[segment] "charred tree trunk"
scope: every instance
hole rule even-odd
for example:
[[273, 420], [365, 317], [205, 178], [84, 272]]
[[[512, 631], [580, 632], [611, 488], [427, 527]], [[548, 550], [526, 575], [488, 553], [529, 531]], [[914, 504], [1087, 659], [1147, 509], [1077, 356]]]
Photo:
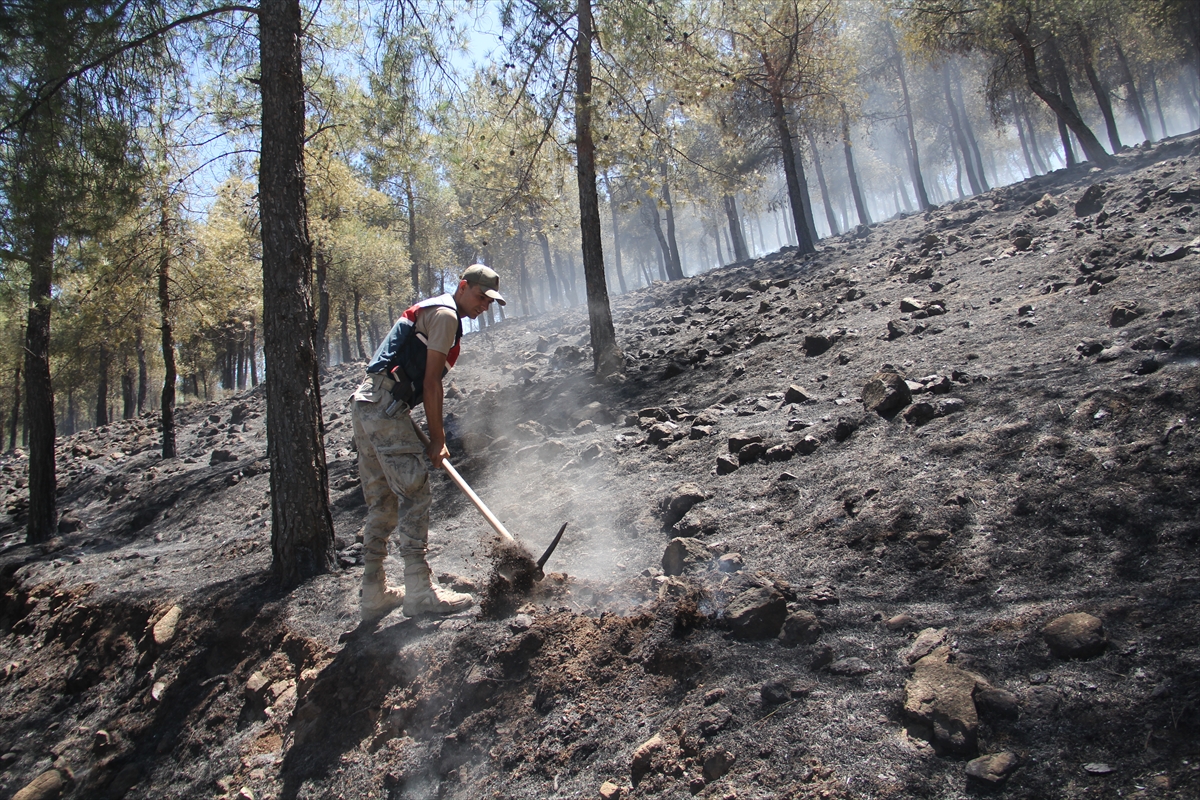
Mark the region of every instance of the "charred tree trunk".
[[[948, 68], [942, 68], [943, 91], [949, 112], [953, 136], [957, 151], [962, 153], [963, 161], [960, 171], [964, 167], [973, 194], [979, 194], [986, 191], [975, 171], [972, 160], [972, 155], [964, 133], [959, 114], [958, 108], [954, 100]], [[958, 183], [959, 196], [962, 197], [961, 178]], [[956, 166], [960, 165], [957, 153], [955, 156]]]
[[663, 179], [662, 194], [666, 218], [666, 236], [668, 248], [666, 252], [669, 256], [668, 263], [668, 272], [670, 280], [681, 280], [684, 276], [679, 246], [676, 239], [674, 210], [672, 204], [669, 184], [666, 179], [665, 165], [662, 169]]
[[859, 182], [853, 156], [848, 113], [844, 104], [840, 106], [841, 116], [841, 126], [845, 160], [851, 191], [860, 225], [870, 225], [871, 223]]
[[922, 211], [934, 208], [930, 201], [921, 171], [917, 139], [915, 133], [915, 128], [902, 53], [896, 44], [890, 24], [887, 31], [894, 55], [898, 78], [901, 88], [908, 137], [909, 163], [911, 178], [917, 197], [917, 203]]
[[548, 237], [544, 232], [539, 230], [536, 234], [542, 253], [551, 305], [557, 308], [561, 306], [558, 283], [553, 265]]
[[339, 304], [338, 316], [340, 327], [340, 354], [339, 363], [348, 363], [352, 360], [351, 349], [349, 334], [349, 313], [344, 301]]
[[1058, 117], [1076, 136], [1084, 150], [1086, 157], [1096, 165], [1102, 168], [1113, 166], [1117, 161], [1107, 153], [1082, 119], [1063, 98], [1051, 90], [1043, 83], [1037, 63], [1036, 54], [1027, 32], [1011, 19], [1006, 25], [1007, 31], [1016, 43], [1021, 52], [1026, 81], [1030, 88]]
[[1091, 41], [1081, 24], [1076, 29], [1082, 56], [1084, 71], [1104, 119], [1111, 150], [1115, 153], [1119, 152], [1122, 148], [1108, 89], [1101, 80], [1094, 67]]
[[1147, 111], [1137, 87], [1125, 53], [1118, 42], [1113, 38], [1113, 44], [1122, 83], [1126, 91], [1127, 102], [1137, 119], [1145, 140], [1151, 143], [1155, 142], [1150, 125]]
[[405, 174], [405, 193], [407, 209], [408, 229], [408, 243], [410, 259], [411, 299], [414, 304], [420, 298], [420, 277], [419, 260], [417, 256], [417, 243], [415, 209], [415, 193], [412, 187], [411, 175]]
[[610, 198], [609, 202], [611, 215], [614, 251], [614, 266], [621, 295], [627, 293], [628, 289], [623, 271], [619, 223], [618, 218], [618, 205], [612, 195], [611, 188], [609, 192]]
[[358, 360], [366, 360], [368, 357], [364, 348], [363, 341], [361, 318], [361, 293], [357, 288], [353, 292], [353, 311], [355, 334], [355, 344], [357, 351], [357, 356]]
[[661, 218], [657, 205], [653, 200], [644, 197], [641, 201], [641, 209], [648, 228], [654, 233], [659, 245], [661, 279], [665, 281], [672, 280], [670, 262], [669, 244], [663, 230]]
[[136, 413], [135, 373], [128, 365], [124, 365], [122, 372], [122, 399], [123, 405], [122, 414], [122, 418], [126, 420], [133, 419]]
[[831, 237], [840, 234], [839, 228], [833, 208], [819, 153], [817, 142], [811, 130], [806, 128], [807, 139], [813, 156], [814, 166], [825, 212], [826, 220], [829, 226]]
[[265, 354], [267, 367], [266, 414], [272, 512], [272, 573], [284, 587], [293, 587], [311, 577], [328, 571], [333, 562], [333, 528], [328, 502], [328, 477], [325, 457], [314, 324], [310, 302], [312, 250], [307, 228], [304, 182], [304, 140], [305, 104], [301, 54], [302, 20], [299, 0], [261, 0], [259, 14], [262, 116], [260, 187]]
[[257, 365], [257, 333], [256, 316], [253, 310], [250, 314], [250, 325], [248, 333], [248, 348], [249, 368], [251, 384], [251, 388], [257, 387], [259, 383]]
[[108, 408], [108, 380], [111, 357], [106, 343], [101, 342], [98, 347], [97, 370], [97, 380], [96, 401], [94, 417], [94, 423], [97, 428], [109, 424]]
[[318, 309], [316, 324], [316, 354], [318, 365], [321, 370], [327, 369], [329, 365], [329, 335], [328, 331], [331, 311], [328, 284], [328, 260], [323, 247], [319, 246], [314, 249], [315, 271], [315, 278], [317, 283]]
[[1152, 97], [1155, 105], [1156, 112], [1160, 127], [1162, 138], [1167, 138], [1168, 134], [1167, 127], [1158, 89], [1156, 71], [1152, 64], [1149, 73], [1149, 79]]
[[176, 430], [174, 414], [176, 393], [177, 369], [176, 364], [170, 291], [170, 258], [169, 219], [165, 199], [160, 203], [159, 258], [157, 274], [161, 335], [161, 347], [164, 364], [164, 379], [161, 397], [162, 455], [164, 459], [176, 458]]
[[16, 449], [17, 437], [17, 431], [20, 418], [20, 412], [22, 389], [22, 368], [19, 363], [14, 372], [12, 416], [10, 424], [9, 437], [9, 445], [8, 449], [10, 453]]
[[973, 165], [980, 183], [984, 191], [990, 190], [990, 185], [983, 164], [980, 148], [971, 123], [969, 113], [961, 91], [963, 80], [957, 65], [954, 65], [954, 79], [952, 83], [954, 89], [957, 106], [961, 113], [961, 122], [964, 136], [969, 150], [965, 155]]
[[1029, 144], [1027, 140], [1022, 122], [1020, 110], [1016, 102], [1015, 92], [1010, 91], [1010, 103], [1013, 110], [1013, 121], [1018, 133], [1018, 137], [1030, 177], [1039, 174], [1035, 169]]
[[815, 253], [815, 245], [806, 214], [806, 210], [809, 204], [806, 188], [801, 186], [792, 134], [784, 103], [783, 84], [783, 76], [779, 74], [769, 56], [765, 52], [760, 55], [769, 84], [773, 119], [777, 138], [781, 151], [789, 199], [798, 243], [797, 249], [800, 254]]
[[144, 342], [144, 335], [141, 323], [139, 323], [136, 332], [137, 382], [136, 409], [139, 415], [145, 412], [148, 393], [148, 367]]
[[735, 262], [745, 261], [749, 259], [749, 254], [734, 196], [730, 194], [722, 194], [722, 200], [728, 224], [728, 232]]

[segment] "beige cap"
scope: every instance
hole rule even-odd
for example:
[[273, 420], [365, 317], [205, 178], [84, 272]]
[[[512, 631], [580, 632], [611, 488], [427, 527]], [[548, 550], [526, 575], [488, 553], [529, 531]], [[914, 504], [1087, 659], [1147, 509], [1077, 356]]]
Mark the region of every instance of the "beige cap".
[[473, 264], [463, 274], [461, 279], [468, 283], [479, 286], [484, 289], [485, 294], [501, 305], [506, 305], [506, 301], [498, 291], [499, 283], [499, 276], [494, 270], [482, 264]]

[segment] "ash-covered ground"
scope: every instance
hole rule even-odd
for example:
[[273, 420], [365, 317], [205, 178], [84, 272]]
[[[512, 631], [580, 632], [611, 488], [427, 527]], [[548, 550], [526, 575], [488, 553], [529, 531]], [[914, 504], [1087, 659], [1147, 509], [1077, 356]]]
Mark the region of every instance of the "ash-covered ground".
[[[1193, 135], [1124, 154], [1115, 170], [1066, 170], [823, 242], [810, 258], [785, 252], [615, 298], [612, 307], [628, 367], [622, 380], [594, 380], [583, 308], [504, 322], [465, 339], [447, 403], [453, 461], [508, 528], [537, 556], [565, 521], [564, 540], [527, 596], [443, 619], [390, 617], [360, 628], [356, 597], [362, 569], [355, 535], [364, 515], [345, 403], [362, 365], [334, 367], [323, 383], [330, 483], [340, 569], [285, 595], [271, 585], [263, 390], [179, 410], [181, 459], [162, 461], [152, 415], [59, 440], [61, 535], [47, 546], [24, 546], [25, 460], [17, 453], [0, 463], [0, 793], [27, 798], [730, 798], [1195, 797], [1200, 793], [1200, 428], [1200, 146]], [[436, 474], [430, 560], [440, 581], [483, 594], [490, 579], [492, 531], [444, 475]]]

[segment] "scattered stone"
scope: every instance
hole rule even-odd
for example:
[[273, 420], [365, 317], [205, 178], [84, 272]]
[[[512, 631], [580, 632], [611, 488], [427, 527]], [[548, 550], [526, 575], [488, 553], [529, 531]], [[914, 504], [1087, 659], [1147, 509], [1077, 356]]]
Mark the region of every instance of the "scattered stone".
[[850, 419], [842, 418], [836, 423], [834, 431], [834, 438], [838, 443], [843, 442], [849, 438], [852, 434], [858, 430], [860, 423], [858, 419]]
[[717, 568], [720, 572], [730, 574], [740, 572], [744, 567], [744, 563], [742, 557], [739, 553], [728, 553], [721, 556], [717, 561]]
[[704, 706], [710, 706], [718, 702], [726, 696], [726, 690], [722, 688], [715, 688], [706, 692], [703, 699]]
[[907, 331], [899, 325], [896, 321], [891, 320], [886, 323], [886, 332], [883, 338], [889, 341], [893, 341], [907, 334]]
[[636, 748], [632, 756], [630, 770], [633, 783], [635, 787], [646, 774], [650, 772], [655, 757], [665, 749], [666, 744], [660, 735], [656, 734]]
[[726, 475], [734, 472], [738, 470], [740, 466], [739, 460], [735, 457], [727, 455], [721, 455], [717, 457], [716, 472], [717, 475]]
[[39, 775], [12, 796], [12, 800], [56, 800], [61, 796], [67, 785], [66, 775], [57, 769], [51, 769]]
[[1113, 306], [1110, 313], [1108, 323], [1110, 327], [1121, 327], [1128, 324], [1139, 317], [1141, 313], [1136, 302], [1130, 301]]
[[710, 536], [718, 531], [721, 518], [720, 513], [698, 506], [693, 508], [670, 529], [676, 536], [683, 537]]
[[1093, 615], [1081, 612], [1062, 615], [1043, 627], [1042, 634], [1053, 655], [1065, 659], [1086, 659], [1100, 654], [1106, 649], [1107, 641], [1101, 620]]
[[792, 445], [792, 449], [794, 453], [802, 455], [810, 455], [818, 449], [820, 444], [819, 440], [812, 436], [808, 435], [799, 440]]
[[917, 402], [906, 408], [903, 414], [904, 418], [908, 423], [918, 427], [932, 421], [937, 415], [933, 405], [927, 402]]
[[767, 446], [764, 442], [758, 441], [747, 444], [737, 451], [737, 457], [740, 464], [746, 464], [755, 462], [764, 458], [767, 452]]
[[1076, 217], [1086, 217], [1100, 212], [1103, 208], [1105, 191], [1103, 185], [1099, 184], [1093, 184], [1086, 189], [1084, 193], [1075, 204], [1074, 211]]
[[792, 404], [800, 404], [808, 401], [812, 398], [799, 386], [794, 384], [789, 386], [784, 395], [784, 402]]
[[732, 719], [732, 713], [723, 705], [715, 702], [698, 721], [698, 728], [702, 736], [711, 737], [725, 728]]
[[1032, 214], [1036, 217], [1050, 217], [1055, 215], [1060, 211], [1051, 194], [1046, 194], [1035, 204], [1031, 210]]
[[830, 606], [840, 604], [840, 600], [834, 587], [826, 584], [818, 584], [813, 587], [807, 599], [812, 603], [819, 606]]
[[177, 605], [173, 605], [153, 626], [152, 633], [154, 643], [160, 647], [169, 643], [175, 636], [178, 623], [183, 610]]
[[883, 417], [898, 411], [912, 402], [912, 397], [904, 378], [897, 373], [882, 371], [875, 374], [862, 390], [862, 401], [867, 411], [874, 411]]
[[761, 443], [764, 441], [764, 437], [760, 435], [752, 434], [743, 431], [734, 434], [729, 437], [727, 444], [729, 453], [734, 454], [739, 453], [746, 445]]
[[787, 702], [791, 700], [791, 689], [789, 684], [785, 681], [781, 679], [774, 679], [762, 685], [760, 689], [760, 695], [762, 702], [766, 705], [779, 705]]
[[736, 761], [735, 756], [727, 750], [721, 749], [716, 749], [705, 754], [702, 768], [704, 777], [708, 781], [715, 781], [726, 775]]
[[1099, 762], [1084, 764], [1083, 767], [1084, 771], [1090, 774], [1097, 775], [1107, 775], [1116, 772], [1115, 768], [1105, 763]]
[[694, 538], [686, 538], [678, 537], [671, 540], [667, 546], [662, 559], [662, 568], [665, 575], [670, 576], [678, 576], [688, 572], [706, 569], [712, 561], [712, 554], [708, 546]]
[[829, 664], [827, 669], [830, 673], [844, 676], [853, 677], [860, 676], [872, 672], [873, 668], [862, 659], [855, 657], [849, 657], [836, 660]]
[[771, 638], [779, 634], [787, 614], [786, 600], [777, 590], [763, 587], [757, 587], [747, 590], [733, 598], [726, 610], [724, 621], [736, 638], [748, 640]]
[[902, 312], [909, 313], [925, 309], [924, 303], [920, 300], [914, 297], [906, 297], [901, 299], [900, 304], [900, 309]]
[[977, 688], [974, 697], [977, 709], [983, 716], [1007, 719], [1018, 719], [1020, 705], [1016, 695], [1010, 692], [990, 686], [982, 686]]
[[913, 627], [917, 624], [915, 620], [910, 614], [902, 613], [888, 619], [885, 624], [889, 630], [900, 630]]
[[907, 715], [930, 734], [930, 741], [940, 750], [956, 753], [969, 753], [976, 748], [978, 718], [973, 699], [973, 693], [977, 684], [975, 677], [955, 666], [927, 659], [917, 662], [913, 676], [906, 682], [904, 708]]
[[1096, 355], [1102, 351], [1105, 347], [1103, 343], [1097, 340], [1091, 339], [1085, 339], [1076, 345], [1076, 350], [1082, 356], [1086, 357]]
[[945, 644], [948, 638], [948, 628], [927, 628], [919, 632], [913, 643], [904, 654], [904, 659], [907, 663], [912, 664], [927, 656], [937, 648]]
[[966, 770], [967, 777], [987, 785], [996, 786], [1004, 784], [1019, 765], [1019, 758], [1009, 750], [1000, 753], [984, 755], [969, 761]]
[[679, 484], [672, 488], [669, 495], [660, 500], [660, 510], [662, 514], [664, 528], [669, 528], [681, 520], [694, 505], [708, 499], [708, 495], [697, 485], [689, 482]]
[[832, 338], [824, 334], [811, 334], [805, 336], [804, 341], [802, 346], [806, 356], [811, 357], [817, 356], [829, 350], [834, 343]]
[[599, 790], [599, 795], [602, 800], [621, 800], [622, 796], [622, 791], [620, 787], [611, 781], [605, 781], [601, 786]]
[[1190, 254], [1193, 248], [1187, 244], [1162, 244], [1153, 248], [1149, 259], [1156, 262], [1169, 262], [1178, 260], [1183, 258]]
[[230, 451], [223, 449], [217, 449], [212, 451], [209, 462], [210, 466], [222, 463], [230, 463], [238, 460], [238, 456]]
[[783, 644], [790, 646], [813, 644], [818, 640], [823, 631], [821, 624], [817, 616], [811, 612], [801, 610], [790, 613], [784, 621], [779, 637]]

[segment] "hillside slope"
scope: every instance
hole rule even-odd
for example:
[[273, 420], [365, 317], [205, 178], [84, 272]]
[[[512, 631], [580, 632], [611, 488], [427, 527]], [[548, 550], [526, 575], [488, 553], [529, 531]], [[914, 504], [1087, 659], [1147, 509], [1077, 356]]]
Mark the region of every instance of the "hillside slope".
[[[266, 580], [270, 548], [262, 390], [179, 410], [180, 460], [160, 459], [151, 415], [60, 440], [61, 537], [40, 548], [22, 545], [24, 461], [18, 453], [0, 463], [0, 634], [0, 792], [28, 797], [424, 798], [545, 797], [863, 798], [968, 796], [997, 780], [1010, 797], [1194, 797], [1200, 790], [1200, 458], [1197, 415], [1200, 398], [1200, 144], [1187, 137], [1123, 155], [1113, 171], [1062, 171], [828, 241], [807, 259], [788, 251], [616, 298], [612, 307], [628, 367], [622, 379], [602, 383], [589, 376], [588, 324], [582, 308], [504, 322], [465, 339], [447, 403], [455, 463], [507, 526], [538, 554], [562, 522], [570, 523], [545, 580], [512, 602], [439, 620], [390, 616], [370, 628], [357, 626], [358, 528], [364, 514], [344, 402], [362, 367], [338, 366], [324, 380], [327, 450], [341, 570], [282, 595]], [[440, 580], [484, 594], [490, 581], [489, 530], [466, 500], [436, 474], [430, 559]]]

